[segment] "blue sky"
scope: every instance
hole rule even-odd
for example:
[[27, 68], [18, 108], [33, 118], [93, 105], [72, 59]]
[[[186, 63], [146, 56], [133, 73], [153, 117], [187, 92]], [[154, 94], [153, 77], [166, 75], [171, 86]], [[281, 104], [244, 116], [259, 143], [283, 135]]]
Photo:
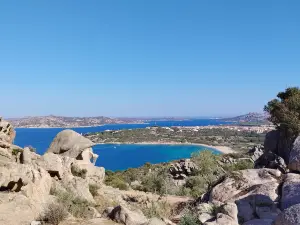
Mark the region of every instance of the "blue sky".
[[0, 1], [0, 77], [2, 97], [0, 114], [5, 117], [12, 117], [40, 115], [91, 116], [103, 115], [108, 116], [217, 116], [237, 115], [251, 111], [262, 111], [264, 104], [282, 90], [289, 86], [300, 86], [300, 1], [255, 0], [247, 1], [236, 0], [216, 1], [193, 0], [188, 1], [170, 0], [153, 0], [149, 1], [133, 0], [124, 1], [118, 0], [104, 1], [100, 0], [78, 1], [71, 0], [31, 1], [12, 1]]

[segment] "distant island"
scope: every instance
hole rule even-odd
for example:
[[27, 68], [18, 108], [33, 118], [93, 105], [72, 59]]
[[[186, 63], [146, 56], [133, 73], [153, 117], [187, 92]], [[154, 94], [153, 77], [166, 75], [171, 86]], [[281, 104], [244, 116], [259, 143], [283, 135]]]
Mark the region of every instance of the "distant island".
[[[140, 124], [147, 123], [151, 121], [185, 121], [197, 119], [198, 118], [186, 117], [139, 117], [127, 118], [125, 117], [113, 118], [101, 116], [93, 117], [71, 117], [50, 115], [48, 116], [34, 116], [19, 118], [13, 118], [7, 119], [14, 127], [19, 128], [61, 128], [84, 127], [90, 127], [99, 126], [107, 124]], [[241, 125], [257, 125], [270, 124], [267, 120], [267, 115], [259, 113], [248, 113], [248, 114], [235, 117], [231, 118], [215, 118], [217, 120], [235, 123]]]
[[96, 117], [73, 117], [55, 116], [52, 115], [48, 116], [26, 117], [22, 118], [7, 119], [14, 127], [19, 128], [62, 128], [81, 127], [85, 127], [100, 126], [106, 124], [131, 124], [131, 123], [135, 124], [144, 123], [144, 120], [125, 118], [111, 118], [102, 116]]
[[252, 112], [247, 114], [234, 117], [229, 118], [225, 118], [219, 119], [223, 121], [236, 123], [242, 125], [266, 125], [271, 123], [268, 120], [269, 115], [266, 113], [260, 113]]

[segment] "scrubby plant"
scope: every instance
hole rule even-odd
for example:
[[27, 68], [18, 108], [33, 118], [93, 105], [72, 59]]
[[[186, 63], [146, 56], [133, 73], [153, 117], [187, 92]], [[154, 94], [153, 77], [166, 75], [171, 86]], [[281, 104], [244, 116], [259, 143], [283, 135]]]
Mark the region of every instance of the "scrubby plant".
[[17, 156], [19, 152], [23, 152], [22, 151], [21, 149], [12, 149], [12, 155], [13, 155]]
[[48, 204], [43, 213], [40, 217], [39, 220], [41, 220], [53, 225], [57, 225], [68, 217], [68, 212], [66, 208], [63, 204], [59, 203], [51, 203], [49, 204]]
[[189, 211], [185, 213], [181, 218], [179, 225], [200, 225], [201, 223], [198, 218], [196, 214], [194, 212], [190, 211]]
[[85, 216], [87, 212], [89, 206], [93, 206], [93, 204], [92, 204], [86, 200], [76, 196], [73, 192], [69, 190], [65, 191], [57, 190], [52, 190], [52, 194], [56, 196], [57, 198], [58, 203], [59, 203], [66, 208], [65, 209], [75, 217], [81, 218]]
[[98, 195], [98, 190], [100, 187], [98, 185], [94, 184], [89, 184], [89, 190], [93, 197], [94, 197]]
[[87, 174], [87, 170], [85, 169], [81, 169], [76, 166], [72, 165], [71, 168], [71, 173], [75, 176], [81, 177], [81, 178], [85, 179]]
[[155, 217], [160, 218], [170, 218], [170, 217], [172, 214], [172, 209], [170, 205], [167, 201], [160, 201], [156, 202], [152, 201], [150, 205], [151, 206], [146, 206], [142, 207], [142, 211], [146, 217], [151, 218]]

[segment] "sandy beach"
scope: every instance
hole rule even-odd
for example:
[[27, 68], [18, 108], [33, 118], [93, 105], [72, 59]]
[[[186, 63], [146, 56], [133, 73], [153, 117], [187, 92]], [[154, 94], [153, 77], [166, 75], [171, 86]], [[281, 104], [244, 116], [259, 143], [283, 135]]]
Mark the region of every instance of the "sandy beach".
[[96, 143], [99, 144], [137, 144], [144, 145], [142, 144], [149, 145], [193, 145], [205, 147], [212, 148], [224, 154], [235, 153], [236, 153], [234, 150], [227, 146], [215, 146], [203, 144], [197, 143], [187, 143], [169, 142], [141, 142], [137, 143], [123, 142], [124, 143], [118, 142], [111, 142], [109, 143]]

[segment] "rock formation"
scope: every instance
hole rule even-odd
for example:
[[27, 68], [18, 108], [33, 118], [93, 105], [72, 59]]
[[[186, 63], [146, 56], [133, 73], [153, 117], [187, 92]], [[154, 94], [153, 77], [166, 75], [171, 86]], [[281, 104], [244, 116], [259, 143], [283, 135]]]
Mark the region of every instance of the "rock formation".
[[185, 183], [185, 178], [193, 173], [198, 169], [196, 165], [189, 159], [183, 159], [181, 160], [180, 160], [176, 163], [170, 165], [169, 172], [172, 177], [172, 178], [176, 185], [181, 185]]

